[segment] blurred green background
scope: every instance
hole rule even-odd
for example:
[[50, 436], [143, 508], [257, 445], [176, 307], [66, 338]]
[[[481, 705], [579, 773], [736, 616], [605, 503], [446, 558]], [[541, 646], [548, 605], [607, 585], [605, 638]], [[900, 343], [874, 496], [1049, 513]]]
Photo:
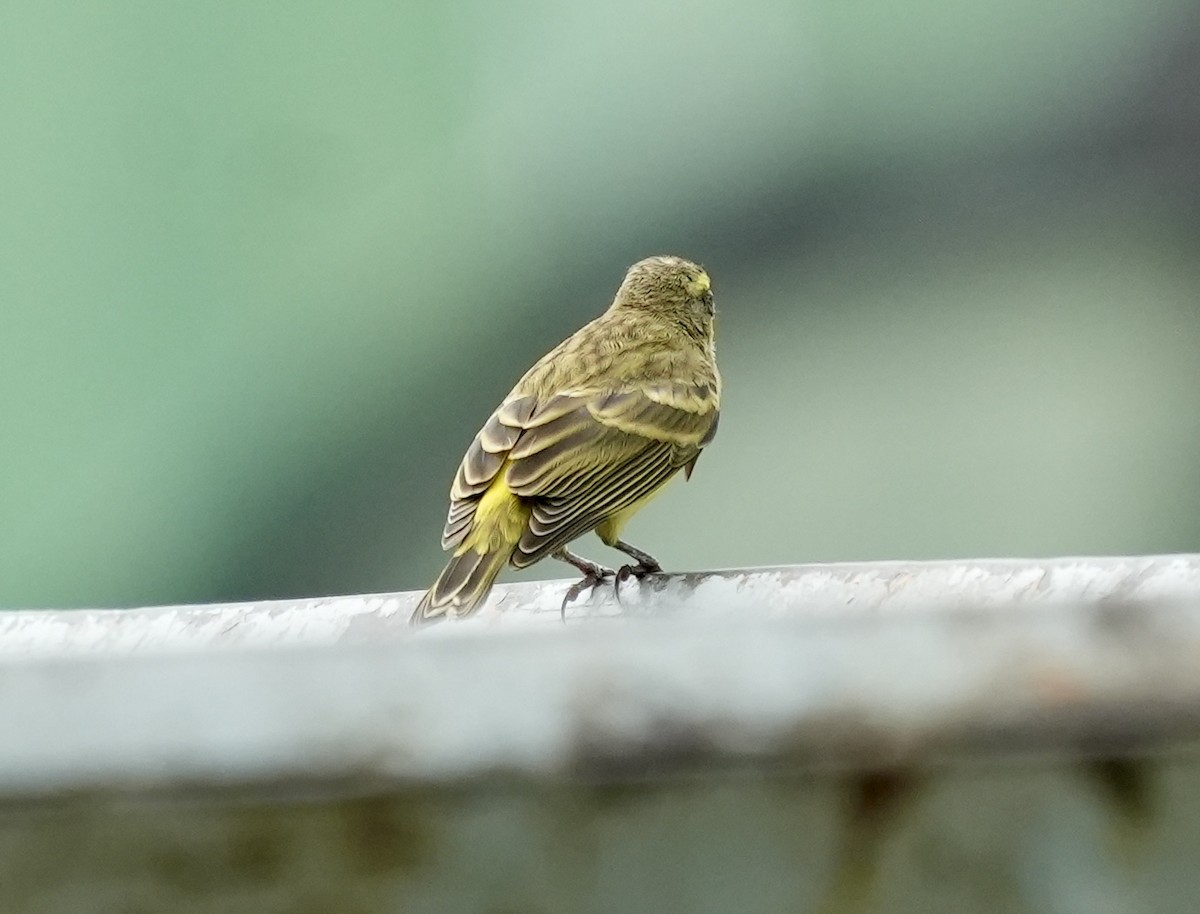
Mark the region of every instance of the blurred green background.
[[[628, 263], [651, 253], [677, 253], [706, 263], [715, 282], [725, 389], [721, 432], [689, 484], [675, 483], [628, 531], [672, 569], [844, 560], [1200, 550], [1200, 11], [1194, 3], [1123, 0], [738, 3], [497, 4], [4, 2], [0, 23], [0, 606], [116, 606], [424, 588], [438, 570], [447, 488], [461, 453], [488, 413], [533, 359], [606, 306]], [[563, 578], [570, 569], [546, 562], [531, 575]], [[591, 537], [584, 554], [617, 559]]]

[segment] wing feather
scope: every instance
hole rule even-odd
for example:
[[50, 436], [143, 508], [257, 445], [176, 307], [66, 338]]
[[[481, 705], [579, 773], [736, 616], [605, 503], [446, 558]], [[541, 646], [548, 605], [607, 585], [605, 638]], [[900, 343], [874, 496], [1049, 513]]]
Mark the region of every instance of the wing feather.
[[442, 548], [448, 550], [460, 545], [470, 531], [478, 503], [483, 494], [492, 483], [503, 465], [511, 448], [517, 443], [523, 429], [523, 423], [529, 419], [538, 404], [533, 396], [510, 396], [493, 414], [472, 442], [459, 467], [451, 487], [451, 501], [442, 536]]
[[543, 502], [535, 502], [528, 526], [510, 560], [515, 567], [526, 567], [593, 528], [608, 516], [629, 506], [655, 491], [680, 468], [672, 459], [671, 446], [661, 441], [627, 464], [614, 468], [582, 498], [561, 502], [558, 511], [552, 513]]
[[653, 388], [648, 391], [626, 391], [610, 395], [589, 405], [589, 409], [598, 421], [610, 427], [656, 440], [667, 440], [680, 445], [698, 445], [712, 423], [714, 410], [711, 403], [704, 403], [703, 408], [689, 409], [693, 405], [685, 395], [667, 399], [667, 394], [660, 389]]

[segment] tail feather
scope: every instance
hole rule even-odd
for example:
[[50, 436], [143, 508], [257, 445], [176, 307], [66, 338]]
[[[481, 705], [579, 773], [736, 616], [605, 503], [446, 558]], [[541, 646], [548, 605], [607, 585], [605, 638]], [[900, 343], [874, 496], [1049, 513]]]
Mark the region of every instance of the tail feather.
[[472, 549], [451, 558], [437, 579], [418, 605], [410, 618], [410, 624], [417, 625], [442, 619], [449, 615], [463, 617], [473, 613], [486, 599], [498, 574], [507, 562], [515, 546], [509, 546], [480, 554]]

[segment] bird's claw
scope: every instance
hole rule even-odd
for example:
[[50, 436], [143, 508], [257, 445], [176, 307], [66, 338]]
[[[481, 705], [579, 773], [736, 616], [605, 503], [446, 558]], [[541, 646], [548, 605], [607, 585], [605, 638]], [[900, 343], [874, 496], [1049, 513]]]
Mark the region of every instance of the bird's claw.
[[565, 623], [565, 613], [567, 605], [573, 601], [586, 591], [592, 591], [607, 578], [614, 577], [618, 573], [610, 569], [598, 565], [594, 571], [585, 573], [583, 577], [569, 588], [564, 596], [560, 609], [560, 620]]
[[661, 572], [661, 567], [656, 563], [651, 564], [640, 562], [635, 565], [627, 564], [622, 566], [616, 573], [614, 580], [614, 595], [618, 603], [621, 603], [620, 590], [621, 584], [632, 578], [639, 580], [649, 574]]

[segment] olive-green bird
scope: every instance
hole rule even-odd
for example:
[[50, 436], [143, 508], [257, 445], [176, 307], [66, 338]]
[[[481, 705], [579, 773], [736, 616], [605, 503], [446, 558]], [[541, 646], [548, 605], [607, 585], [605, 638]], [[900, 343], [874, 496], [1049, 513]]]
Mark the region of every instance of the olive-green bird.
[[701, 266], [674, 256], [655, 256], [636, 263], [628, 271], [609, 309], [553, 349], [525, 374], [477, 434], [462, 461], [452, 485], [450, 506], [441, 544], [454, 554], [412, 615], [412, 623], [469, 615], [482, 604], [505, 563], [523, 569], [549, 555], [575, 566], [585, 577], [569, 590], [562, 606], [615, 572], [567, 551], [568, 543], [594, 529], [605, 544], [629, 555], [635, 562], [616, 573], [618, 581], [662, 570], [656, 559], [619, 538], [625, 522], [680, 470], [689, 478], [702, 449], [712, 440], [717, 430], [721, 382], [715, 361], [713, 296], [709, 277]]

